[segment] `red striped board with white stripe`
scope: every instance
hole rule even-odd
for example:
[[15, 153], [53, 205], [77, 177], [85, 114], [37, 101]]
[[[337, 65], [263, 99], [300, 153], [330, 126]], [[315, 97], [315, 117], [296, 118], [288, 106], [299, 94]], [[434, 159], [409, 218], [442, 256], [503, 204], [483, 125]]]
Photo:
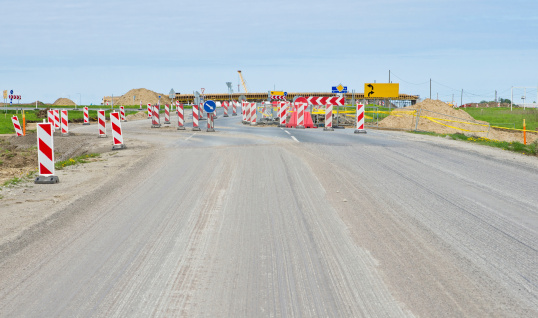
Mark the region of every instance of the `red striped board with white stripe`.
[[37, 126], [38, 160], [38, 172], [40, 176], [50, 176], [54, 175], [54, 162], [53, 129], [52, 130], [53, 124], [51, 123], [38, 123]]
[[343, 106], [345, 101], [343, 97], [339, 97], [335, 96], [331, 97], [321, 97], [311, 96], [309, 97], [305, 97], [307, 100], [309, 104], [316, 105], [325, 105], [330, 104], [332, 105]]
[[63, 136], [67, 136], [68, 134], [68, 111], [66, 110], [61, 110], [61, 133]]
[[[123, 138], [122, 133], [120, 118], [120, 113], [116, 112], [111, 112], [110, 115], [111, 124], [113, 140], [113, 149], [119, 149], [124, 148]], [[121, 146], [123, 147], [116, 147], [118, 146], [122, 145]]]
[[83, 125], [89, 125], [89, 111], [88, 107], [84, 107], [83, 110], [83, 117], [84, 115], [83, 120], [84, 120]]
[[23, 132], [21, 127], [17, 116], [13, 116], [11, 119], [16, 133], [16, 136], [23, 136]]
[[98, 127], [99, 137], [106, 137], [106, 123], [105, 110], [99, 110], [97, 111], [98, 115]]

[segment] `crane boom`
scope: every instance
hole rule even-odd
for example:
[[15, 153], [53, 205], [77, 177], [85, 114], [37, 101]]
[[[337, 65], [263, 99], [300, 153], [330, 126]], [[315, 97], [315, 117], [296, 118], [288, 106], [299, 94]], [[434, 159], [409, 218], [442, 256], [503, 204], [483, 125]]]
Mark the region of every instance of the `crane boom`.
[[246, 84], [242, 76], [241, 70], [238, 70], [239, 76], [243, 87], [245, 91], [245, 93], [248, 93], [248, 88], [247, 90]]

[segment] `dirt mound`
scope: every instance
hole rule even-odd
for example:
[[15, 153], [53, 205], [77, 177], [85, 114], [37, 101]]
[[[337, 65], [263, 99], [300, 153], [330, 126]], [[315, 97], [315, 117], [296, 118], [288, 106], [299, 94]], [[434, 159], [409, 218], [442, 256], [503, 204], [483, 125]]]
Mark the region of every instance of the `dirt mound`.
[[132, 121], [146, 119], [148, 118], [147, 112], [141, 111], [136, 113], [127, 115], [126, 118], [127, 121]]
[[[141, 102], [143, 109], [147, 103], [156, 104], [159, 100], [159, 96], [161, 96], [160, 103], [161, 105], [168, 104], [171, 102], [167, 94], [158, 93], [144, 88], [137, 89], [133, 89], [129, 91], [119, 98], [114, 100], [114, 105], [137, 105], [139, 106]], [[134, 100], [132, 99], [134, 95]]]
[[72, 106], [76, 105], [73, 101], [67, 98], [59, 98], [51, 105], [58, 106]]

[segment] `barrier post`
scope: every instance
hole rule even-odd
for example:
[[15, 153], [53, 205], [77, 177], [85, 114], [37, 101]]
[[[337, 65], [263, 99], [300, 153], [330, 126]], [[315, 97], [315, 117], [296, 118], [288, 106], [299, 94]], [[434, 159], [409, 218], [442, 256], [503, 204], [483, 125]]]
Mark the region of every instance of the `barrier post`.
[[47, 123], [37, 123], [37, 135], [38, 157], [38, 175], [33, 183], [38, 184], [53, 184], [59, 182], [59, 178], [54, 175], [55, 169], [54, 165], [55, 163], [54, 157], [53, 134], [53, 124], [49, 122]]
[[153, 106], [152, 117], [152, 128], [159, 128], [161, 127], [160, 120], [160, 105], [158, 104]]
[[525, 119], [523, 119], [523, 133], [524, 145], [526, 145], [526, 126]]
[[358, 100], [357, 103], [357, 129], [353, 132], [356, 133], [366, 133], [366, 131], [364, 128], [364, 106], [363, 104], [359, 104]]
[[303, 129], [305, 128], [304, 123], [304, 113], [306, 104], [304, 103], [299, 102], [295, 102], [296, 110], [298, 115], [297, 116], [297, 124], [296, 128], [299, 129]]
[[257, 125], [257, 105], [255, 101], [254, 103], [250, 103], [250, 121], [250, 125], [254, 126]]
[[13, 116], [11, 119], [16, 133], [16, 136], [23, 136], [23, 132], [22, 130], [17, 116]]
[[167, 104], [165, 104], [165, 119], [164, 124], [170, 124], [170, 106]]
[[83, 108], [83, 125], [90, 125], [89, 120], [89, 110], [87, 106], [86, 106], [84, 107]]
[[233, 101], [232, 102], [232, 116], [237, 116], [237, 103], [239, 102]]
[[184, 123], [184, 109], [183, 104], [179, 104], [178, 100], [177, 102], [176, 100], [176, 109], [178, 117], [178, 126], [177, 130], [185, 130]]
[[117, 150], [126, 148], [125, 144], [123, 142], [122, 129], [121, 130], [120, 114], [117, 112], [111, 112], [110, 114], [110, 118], [112, 131], [113, 141], [113, 145], [112, 150]]
[[98, 115], [98, 123], [99, 137], [107, 137], [106, 132], [106, 125], [105, 110], [99, 110], [97, 111]]
[[54, 112], [54, 120], [55, 130], [60, 130], [60, 114], [58, 109], [55, 109]]
[[148, 103], [147, 106], [148, 115], [148, 119], [151, 119], [152, 117], [152, 108], [151, 103]]
[[214, 122], [215, 116], [214, 112], [212, 113], [207, 113], [207, 132], [215, 132], [214, 127]]
[[47, 115], [47, 122], [48, 122], [52, 124], [52, 128], [53, 132], [55, 131], [54, 116], [54, 111], [52, 110], [48, 110]]
[[201, 131], [201, 130], [198, 124], [199, 120], [199, 105], [195, 104], [194, 103], [192, 108], [193, 124], [193, 131]]
[[226, 101], [223, 102], [224, 113], [223, 117], [229, 117], [228, 114], [228, 109], [229, 103]]
[[69, 136], [68, 125], [68, 111], [66, 110], [61, 110], [61, 136]]
[[278, 115], [280, 120], [279, 127], [285, 127], [286, 125], [287, 107], [287, 103], [285, 102], [278, 102], [279, 107], [278, 110]]
[[121, 120], [122, 122], [126, 122], [125, 110], [124, 106], [120, 106], [120, 114]]
[[326, 106], [325, 113], [325, 124], [324, 131], [334, 131], [334, 129], [332, 126], [332, 111], [333, 107], [332, 104], [328, 103]]

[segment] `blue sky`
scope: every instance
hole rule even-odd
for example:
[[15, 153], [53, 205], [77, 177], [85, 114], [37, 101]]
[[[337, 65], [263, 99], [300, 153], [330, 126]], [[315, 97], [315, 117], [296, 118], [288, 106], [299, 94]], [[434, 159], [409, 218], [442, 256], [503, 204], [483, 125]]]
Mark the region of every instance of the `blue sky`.
[[[510, 98], [510, 86], [538, 86], [538, 1], [431, 1], [416, 0], [400, 1], [238, 1], [137, 1], [0, 0], [0, 28], [2, 36], [0, 43], [0, 89], [12, 89], [23, 97], [22, 102], [42, 101], [50, 103], [60, 97], [67, 97], [82, 104], [99, 103], [104, 95], [121, 95], [133, 88], [145, 88], [167, 94], [172, 87], [177, 92], [190, 93], [203, 87], [210, 93], [227, 92], [225, 81], [232, 81], [236, 92], [238, 81], [237, 70], [242, 70], [250, 92], [263, 92], [274, 89], [289, 91], [329, 91], [331, 86], [341, 83], [358, 92], [363, 92], [365, 82], [387, 82], [390, 69], [392, 74], [391, 81], [400, 83], [400, 92], [429, 97], [429, 78], [433, 80], [432, 95], [446, 101], [452, 99], [452, 93], [459, 104], [461, 89], [465, 89], [463, 103], [494, 99], [495, 89], [503, 98]], [[530, 96], [528, 101], [536, 100], [536, 90]]]

